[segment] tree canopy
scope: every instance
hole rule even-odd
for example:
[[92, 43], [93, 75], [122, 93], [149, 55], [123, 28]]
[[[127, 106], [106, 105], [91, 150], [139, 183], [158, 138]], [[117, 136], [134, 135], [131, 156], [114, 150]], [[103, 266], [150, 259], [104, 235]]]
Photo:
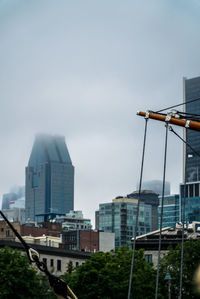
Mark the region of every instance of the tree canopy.
[[[113, 251], [106, 253], [100, 252], [93, 254], [90, 260], [88, 260], [83, 264], [77, 267], [71, 274], [67, 273], [62, 277], [69, 285], [77, 296], [84, 299], [101, 298], [126, 298], [128, 293], [128, 289], [130, 269], [132, 250], [128, 250], [127, 247], [123, 247], [115, 251]], [[144, 298], [149, 299], [154, 297], [155, 289], [156, 271], [153, 267], [152, 263], [146, 263], [143, 250], [138, 250], [135, 255], [135, 259], [133, 275], [132, 292], [132, 297], [138, 299]]]
[[[186, 241], [184, 244], [183, 270], [182, 287], [182, 294], [183, 298], [199, 298], [199, 294], [197, 294], [195, 285], [194, 280], [195, 273], [197, 269], [200, 264], [200, 240], [196, 241]], [[172, 298], [178, 298], [179, 292], [180, 269], [181, 255], [181, 243], [174, 249], [170, 247], [168, 252], [161, 261], [161, 279], [163, 279], [167, 271], [169, 271], [171, 276], [171, 290]], [[162, 290], [165, 292], [167, 290]]]
[[13, 298], [33, 298], [37, 299], [42, 298], [57, 298], [53, 293], [50, 288], [49, 284], [46, 277], [38, 273], [35, 268], [30, 266], [26, 255], [22, 255], [20, 251], [6, 247], [1, 249], [0, 250], [0, 298], [8, 299]]

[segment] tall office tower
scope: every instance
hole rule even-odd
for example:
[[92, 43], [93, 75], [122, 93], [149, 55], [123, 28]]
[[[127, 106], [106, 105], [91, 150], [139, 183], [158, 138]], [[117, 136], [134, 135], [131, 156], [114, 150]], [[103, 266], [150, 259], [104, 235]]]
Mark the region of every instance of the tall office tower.
[[48, 221], [48, 219], [57, 215], [62, 215], [74, 209], [74, 170], [66, 144], [64, 137], [60, 136], [42, 135], [37, 135], [34, 143], [26, 171], [26, 185], [25, 190], [26, 194], [25, 207], [26, 212], [25, 215], [27, 222], [39, 222]]
[[[197, 78], [188, 79], [184, 78], [183, 81], [183, 101], [186, 102], [185, 109], [186, 114], [187, 113], [198, 114], [200, 115], [200, 100], [190, 103], [186, 103], [188, 102], [199, 98], [200, 99], [200, 77], [195, 77]], [[186, 179], [186, 182], [191, 182], [200, 181], [200, 157], [194, 153], [191, 149], [184, 144], [183, 159], [183, 165], [184, 163], [183, 172], [183, 180]], [[200, 132], [198, 131], [189, 130], [185, 130], [186, 137], [186, 141], [194, 148], [194, 150], [200, 153]], [[185, 172], [185, 162], [186, 164], [186, 175]]]

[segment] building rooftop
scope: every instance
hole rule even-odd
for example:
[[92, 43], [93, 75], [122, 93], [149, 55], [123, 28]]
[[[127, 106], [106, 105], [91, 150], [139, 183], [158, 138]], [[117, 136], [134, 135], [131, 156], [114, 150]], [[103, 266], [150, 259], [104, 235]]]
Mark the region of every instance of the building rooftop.
[[69, 153], [66, 145], [64, 136], [56, 136], [41, 134], [37, 135], [36, 136], [28, 164], [29, 167], [33, 167], [36, 170], [38, 170], [39, 166], [42, 164], [50, 162], [69, 163], [71, 163], [71, 161]]
[[117, 203], [123, 202], [130, 203], [136, 203], [137, 204], [138, 203], [138, 199], [129, 198], [125, 197], [118, 197], [114, 199], [113, 198], [112, 202]]

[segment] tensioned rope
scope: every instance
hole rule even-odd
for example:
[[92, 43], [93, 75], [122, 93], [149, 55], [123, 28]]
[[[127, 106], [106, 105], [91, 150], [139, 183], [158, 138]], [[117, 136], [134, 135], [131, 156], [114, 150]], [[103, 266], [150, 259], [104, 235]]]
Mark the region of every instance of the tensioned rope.
[[70, 288], [63, 280], [58, 277], [54, 276], [47, 268], [47, 265], [43, 262], [39, 260], [39, 255], [38, 251], [37, 251], [28, 245], [17, 231], [6, 217], [2, 211], [0, 211], [0, 214], [11, 229], [15, 235], [19, 240], [23, 246], [27, 254], [30, 264], [35, 263], [36, 265], [40, 271], [47, 275], [50, 285], [53, 289], [55, 293], [59, 298], [74, 299], [78, 299], [71, 289]]
[[134, 234], [133, 249], [131, 263], [130, 275], [129, 282], [128, 297], [126, 298], [130, 299], [131, 294], [133, 270], [134, 266], [135, 253], [136, 241], [138, 226], [139, 210], [141, 193], [142, 181], [143, 174], [144, 158], [145, 152], [146, 140], [147, 130], [148, 116], [146, 116], [145, 119], [145, 123], [144, 138], [143, 143], [142, 160], [140, 174], [139, 188], [138, 199], [136, 217], [136, 221]]
[[156, 111], [156, 113], [162, 112], [166, 110], [167, 110], [181, 106], [185, 104], [188, 104], [193, 102], [198, 101], [200, 100], [200, 98], [195, 98], [197, 99], [193, 99], [186, 102], [183, 102], [179, 104], [168, 107], [160, 110]]
[[157, 271], [156, 280], [155, 298], [156, 299], [158, 298], [158, 291], [159, 277], [160, 265], [160, 261], [161, 243], [162, 232], [163, 214], [164, 199], [165, 189], [165, 181], [166, 169], [167, 151], [168, 133], [168, 122], [166, 122], [166, 127], [165, 144], [164, 160], [163, 177], [162, 193], [161, 208], [160, 226], [159, 238], [159, 242], [158, 257]]

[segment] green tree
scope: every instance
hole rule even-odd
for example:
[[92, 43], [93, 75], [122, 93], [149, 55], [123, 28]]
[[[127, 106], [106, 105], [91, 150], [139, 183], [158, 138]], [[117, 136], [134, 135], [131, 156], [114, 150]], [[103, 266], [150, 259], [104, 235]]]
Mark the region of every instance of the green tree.
[[[132, 250], [128, 250], [127, 247], [123, 247], [118, 250], [107, 253], [99, 252], [92, 255], [91, 259], [86, 261], [86, 262], [75, 269], [75, 271], [70, 274], [66, 272], [63, 278], [69, 285], [77, 296], [83, 299], [98, 298], [111, 298], [115, 299], [127, 297], [129, 281], [130, 269]], [[149, 299], [154, 297], [156, 272], [151, 263], [150, 264], [146, 263], [143, 250], [138, 250], [135, 255], [135, 259], [133, 275], [132, 294], [132, 298], [140, 299], [142, 298]]]
[[13, 298], [53, 298], [57, 298], [53, 293], [50, 288], [49, 284], [46, 277], [38, 273], [35, 268], [30, 266], [26, 255], [22, 255], [20, 251], [6, 247], [1, 249], [0, 250], [0, 298], [8, 299]]
[[72, 273], [74, 269], [72, 261], [70, 260], [67, 265], [67, 273], [71, 274]]
[[[196, 292], [194, 281], [194, 276], [197, 269], [200, 263], [200, 241], [194, 241], [186, 241], [184, 245], [183, 271], [183, 276], [182, 281], [183, 285], [182, 292], [183, 298], [199, 298], [199, 296]], [[161, 263], [161, 282], [163, 295], [167, 293], [166, 280], [164, 283], [164, 278], [168, 270], [171, 276], [171, 290], [172, 298], [178, 298], [179, 290], [180, 271], [181, 253], [181, 246], [180, 244], [174, 249], [169, 247], [169, 252], [162, 258]]]

